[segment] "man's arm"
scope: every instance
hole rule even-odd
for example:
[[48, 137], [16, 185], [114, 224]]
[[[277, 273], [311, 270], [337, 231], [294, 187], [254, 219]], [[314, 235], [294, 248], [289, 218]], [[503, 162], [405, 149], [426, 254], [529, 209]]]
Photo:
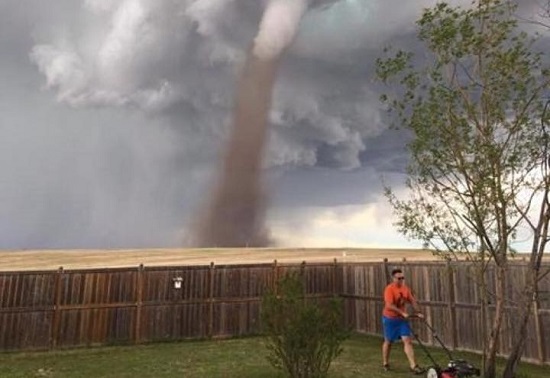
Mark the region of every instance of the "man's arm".
[[423, 317], [423, 314], [421, 312], [416, 299], [410, 290], [409, 288], [409, 303], [412, 305], [413, 309], [417, 316], [422, 317]]
[[386, 307], [394, 311], [399, 314], [405, 318], [406, 318], [409, 316], [408, 313], [405, 312], [400, 310], [399, 308], [392, 303], [390, 303], [386, 302]]

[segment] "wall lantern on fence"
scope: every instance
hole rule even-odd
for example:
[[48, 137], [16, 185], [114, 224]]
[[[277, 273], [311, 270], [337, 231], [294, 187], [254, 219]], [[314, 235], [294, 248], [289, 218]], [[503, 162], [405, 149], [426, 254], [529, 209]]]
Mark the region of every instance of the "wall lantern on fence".
[[183, 278], [181, 277], [176, 277], [172, 279], [173, 283], [174, 290], [175, 289], [180, 289], [182, 288], [182, 284]]

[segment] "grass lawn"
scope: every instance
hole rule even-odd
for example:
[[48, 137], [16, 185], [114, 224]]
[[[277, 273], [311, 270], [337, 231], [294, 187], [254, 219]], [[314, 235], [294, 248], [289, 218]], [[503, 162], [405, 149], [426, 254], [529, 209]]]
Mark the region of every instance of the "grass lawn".
[[[283, 377], [266, 362], [266, 351], [261, 338], [242, 338], [217, 341], [199, 341], [153, 344], [137, 346], [106, 347], [65, 351], [0, 354], [0, 377], [12, 378], [27, 377], [182, 377]], [[380, 352], [381, 341], [379, 338], [360, 335], [355, 335], [344, 344], [344, 353], [332, 363], [331, 377], [412, 377], [408, 370], [401, 344], [396, 345], [392, 354], [392, 365], [394, 370], [390, 373], [381, 371]], [[544, 367], [522, 364], [520, 368], [521, 377], [550, 377], [550, 366]], [[415, 349], [420, 363], [425, 366], [430, 363], [417, 345]], [[479, 356], [461, 353], [460, 356], [479, 366]], [[445, 355], [436, 349], [435, 356], [440, 363], [446, 362]]]

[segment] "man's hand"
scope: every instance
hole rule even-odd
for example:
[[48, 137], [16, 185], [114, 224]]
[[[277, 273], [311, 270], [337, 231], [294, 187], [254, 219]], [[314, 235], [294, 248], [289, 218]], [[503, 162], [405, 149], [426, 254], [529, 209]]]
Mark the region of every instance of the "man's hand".
[[418, 312], [414, 314], [416, 315], [415, 316], [422, 319], [424, 318], [424, 315], [422, 313]]
[[409, 314], [406, 312], [402, 312], [402, 316], [404, 319], [408, 319], [409, 318]]

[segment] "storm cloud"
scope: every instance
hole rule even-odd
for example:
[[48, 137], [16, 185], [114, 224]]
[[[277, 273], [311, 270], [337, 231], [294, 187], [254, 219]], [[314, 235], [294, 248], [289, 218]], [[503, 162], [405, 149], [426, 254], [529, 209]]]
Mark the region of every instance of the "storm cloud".
[[[36, 0], [0, 2], [0, 78], [4, 86], [0, 92], [0, 129], [2, 133], [0, 203], [0, 248], [139, 247], [184, 245], [187, 228], [212, 183], [228, 135], [237, 79], [267, 3], [260, 0], [96, 0], [43, 2]], [[343, 0], [308, 12], [303, 19], [296, 40], [281, 62], [269, 117], [270, 129], [265, 165], [268, 176], [269, 214], [274, 223], [293, 217], [306, 223], [312, 208], [364, 205], [380, 201], [380, 176], [402, 171], [406, 161], [406, 135], [389, 130], [379, 99], [380, 87], [373, 79], [373, 63], [385, 44], [411, 45], [414, 23], [423, 8], [436, 1]], [[457, 0], [452, 3], [470, 4], [470, 0]]]

